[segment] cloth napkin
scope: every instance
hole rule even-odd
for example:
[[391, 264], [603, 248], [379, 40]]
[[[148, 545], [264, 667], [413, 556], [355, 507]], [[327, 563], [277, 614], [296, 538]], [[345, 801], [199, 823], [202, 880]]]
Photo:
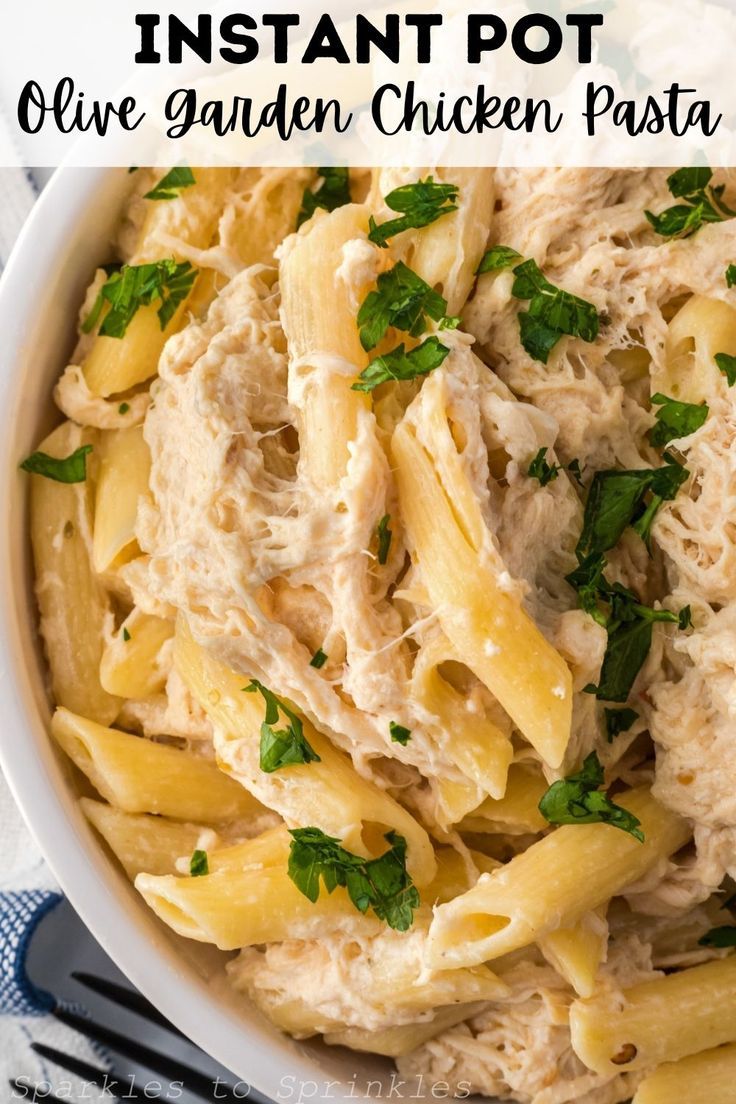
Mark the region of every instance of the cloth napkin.
[[[59, 1095], [69, 1100], [110, 1101], [111, 1097], [79, 1079], [54, 1067], [30, 1049], [31, 1041], [41, 1043], [105, 1069], [111, 1068], [107, 1056], [82, 1037], [61, 1024], [49, 1013], [55, 1004], [54, 997], [32, 982], [27, 973], [26, 958], [36, 929], [45, 917], [53, 924], [53, 911], [63, 899], [53, 877], [25, 826], [5, 780], [0, 773], [0, 828], [3, 844], [3, 860], [0, 866], [0, 1099], [14, 1099], [5, 1095], [9, 1079], [24, 1078], [47, 1089], [52, 1085]], [[0, 267], [4, 268], [14, 241], [38, 194], [33, 177], [28, 171], [0, 166]], [[4, 125], [0, 110], [0, 133]]]

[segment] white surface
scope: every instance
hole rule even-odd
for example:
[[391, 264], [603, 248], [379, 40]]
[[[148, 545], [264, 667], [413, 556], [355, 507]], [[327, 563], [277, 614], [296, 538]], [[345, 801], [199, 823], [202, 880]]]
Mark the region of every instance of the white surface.
[[26, 484], [17, 464], [55, 420], [49, 394], [72, 341], [72, 326], [84, 288], [96, 263], [105, 259], [128, 176], [124, 170], [66, 170], [54, 175], [23, 232], [0, 284], [0, 323], [4, 354], [0, 368], [0, 516], [9, 519], [0, 540], [0, 755], [5, 774], [30, 827], [61, 886], [88, 927], [125, 974], [180, 1029], [239, 1078], [248, 1079], [264, 1094], [276, 1100], [298, 1100], [298, 1085], [306, 1085], [302, 1098], [323, 1098], [330, 1081], [329, 1099], [347, 1101], [369, 1095], [366, 1080], [380, 1081], [390, 1085], [390, 1064], [340, 1050], [295, 1043], [280, 1035], [255, 1012], [226, 990], [214, 991], [210, 978], [223, 957], [207, 948], [178, 939], [158, 924], [120, 871], [105, 854], [75, 805], [72, 774], [55, 754], [46, 732], [49, 710], [35, 633], [26, 522]]

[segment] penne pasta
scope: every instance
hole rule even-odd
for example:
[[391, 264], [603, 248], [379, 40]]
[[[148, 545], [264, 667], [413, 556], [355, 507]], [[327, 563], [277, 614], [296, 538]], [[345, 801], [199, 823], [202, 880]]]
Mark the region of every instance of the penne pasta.
[[569, 739], [571, 718], [572, 680], [568, 667], [503, 584], [504, 566], [486, 531], [480, 511], [453, 447], [448, 464], [428, 449], [426, 441], [451, 441], [441, 377], [437, 376], [425, 383], [425, 395], [432, 388], [431, 416], [421, 442], [415, 428], [405, 419], [396, 429], [392, 442], [401, 509], [413, 554], [442, 627], [458, 655], [495, 696], [534, 747], [551, 767], [560, 766]]
[[[42, 632], [50, 667], [52, 690], [57, 703], [106, 725], [115, 719], [123, 702], [102, 687], [99, 672], [107, 632], [112, 624], [112, 611], [109, 597], [94, 573], [91, 562], [93, 489], [90, 475], [92, 466], [88, 456], [88, 478], [84, 483], [66, 484], [51, 481], [39, 475], [31, 476], [31, 531]], [[41, 443], [40, 450], [54, 457], [65, 457], [84, 445], [97, 446], [99, 439], [96, 432], [65, 422]]]
[[652, 371], [652, 392], [660, 392], [684, 402], [699, 403], [726, 389], [725, 377], [719, 371], [715, 358], [720, 353], [736, 356], [736, 309], [723, 301], [696, 295], [689, 299], [669, 323], [664, 361], [660, 367]]
[[220, 772], [214, 764], [193, 753], [108, 728], [61, 708], [54, 713], [50, 730], [60, 746], [90, 781], [100, 795], [116, 807], [131, 813], [155, 813], [175, 819], [199, 821], [209, 824], [235, 819], [251, 819], [263, 809], [243, 788]]
[[569, 1010], [572, 1044], [577, 1054], [589, 1068], [601, 1074], [652, 1068], [662, 1062], [674, 1062], [705, 1049], [736, 1041], [736, 955], [654, 979], [624, 990], [622, 994], [604, 993], [585, 1001], [575, 1001]]
[[632, 1104], [668, 1104], [677, 1099], [687, 1100], [691, 1104], [734, 1104], [736, 1100], [736, 1044], [713, 1048], [672, 1063], [666, 1063], [645, 1077], [635, 1093]]
[[197, 877], [152, 876], [144, 873], [137, 876], [135, 886], [155, 914], [178, 934], [199, 942], [211, 943], [223, 950], [232, 950], [254, 945], [325, 933], [348, 922], [372, 931], [377, 922], [360, 916], [344, 889], [338, 888], [330, 894], [322, 892], [315, 904], [302, 894], [289, 877], [284, 863], [278, 866], [261, 867], [257, 865], [239, 871], [234, 869]]
[[159, 662], [161, 649], [174, 636], [174, 625], [168, 621], [134, 609], [121, 626], [112, 642], [105, 647], [100, 666], [100, 680], [107, 691], [126, 698], [139, 699], [158, 693], [164, 688], [168, 674], [167, 667]]
[[474, 888], [436, 910], [428, 941], [428, 961], [432, 966], [465, 966], [489, 960], [526, 946], [561, 928], [570, 928], [642, 875], [658, 861], [682, 847], [691, 836], [687, 823], [658, 804], [646, 788], [626, 792], [616, 801], [640, 819], [645, 837], [644, 843], [606, 824], [573, 825], [560, 827], [495, 872], [480, 880]]
[[346, 242], [365, 234], [368, 224], [368, 211], [360, 205], [347, 205], [326, 216], [309, 222], [283, 261], [280, 270], [283, 327], [288, 340], [292, 372], [298, 383], [301, 449], [300, 466], [317, 488], [325, 489], [338, 483], [345, 472], [349, 456], [349, 444], [356, 437], [358, 412], [369, 407], [369, 398], [350, 388], [360, 372], [368, 363], [368, 356], [361, 346], [350, 289], [346, 283], [334, 277], [342, 261], [342, 252]]
[[178, 821], [143, 813], [129, 813], [110, 805], [87, 798], [81, 798], [79, 804], [86, 818], [103, 838], [132, 880], [141, 872], [157, 875], [175, 874], [177, 860], [192, 853], [200, 844], [203, 838], [208, 839], [216, 834], [204, 825]]
[[101, 456], [96, 488], [92, 558], [95, 571], [99, 573], [106, 571], [117, 557], [135, 547], [135, 530], [139, 499], [148, 493], [150, 466], [150, 453], [144, 440], [142, 426], [101, 434]]

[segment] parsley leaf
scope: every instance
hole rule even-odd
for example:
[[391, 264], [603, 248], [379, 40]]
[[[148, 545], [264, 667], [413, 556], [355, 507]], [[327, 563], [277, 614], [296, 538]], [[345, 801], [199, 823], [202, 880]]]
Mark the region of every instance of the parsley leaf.
[[197, 183], [189, 166], [180, 166], [172, 169], [157, 183], [151, 191], [145, 193], [144, 198], [159, 201], [167, 201], [177, 198], [180, 191]]
[[129, 642], [132, 638], [130, 633], [126, 626], [122, 626], [122, 638], [125, 643]]
[[633, 592], [617, 583], [611, 585], [604, 576], [605, 560], [600, 553], [583, 559], [576, 570], [565, 578], [577, 590], [580, 607], [606, 629], [608, 634], [607, 646], [601, 669], [599, 686], [585, 687], [587, 692], [594, 693], [599, 700], [625, 703], [651, 647], [654, 622], [678, 623], [681, 627], [685, 618], [667, 610], [654, 610], [641, 604]]
[[359, 311], [357, 318], [363, 349], [371, 350], [382, 340], [390, 325], [417, 338], [427, 329], [426, 315], [437, 323], [443, 319], [447, 308], [447, 301], [401, 261], [391, 269], [377, 277], [377, 288], [368, 294]]
[[694, 404], [681, 402], [657, 392], [652, 398], [652, 404], [659, 407], [655, 415], [657, 423], [648, 433], [650, 443], [655, 447], [663, 447], [671, 441], [686, 437], [693, 433], [703, 425], [708, 417], [709, 409], [707, 404]]
[[190, 860], [190, 875], [194, 877], [199, 876], [203, 876], [209, 874], [208, 860], [207, 851], [197, 849], [193, 851]]
[[386, 514], [380, 520], [377, 526], [378, 550], [377, 556], [379, 564], [386, 565], [392, 540], [392, 532], [389, 528], [389, 523], [391, 519], [390, 515]]
[[484, 254], [476, 273], [478, 275], [491, 272], [497, 272], [512, 266], [517, 261], [522, 260], [522, 255], [512, 248], [502, 245], [498, 245], [491, 248]]
[[596, 696], [600, 701], [625, 702], [644, 663], [651, 647], [654, 622], [679, 623], [679, 616], [667, 610], [654, 610], [634, 602], [622, 602], [616, 607], [608, 628], [608, 640], [600, 675], [599, 685], [596, 689]]
[[[260, 730], [260, 769], [269, 774], [288, 765], [322, 761], [304, 736], [301, 718], [257, 680], [252, 679], [244, 692], [260, 692], [266, 704], [265, 718]], [[279, 721], [279, 710], [288, 718], [289, 723], [286, 729], [276, 730], [272, 727]]]
[[431, 224], [443, 216], [457, 209], [456, 201], [459, 189], [456, 185], [436, 183], [430, 175], [426, 180], [402, 186], [389, 193], [385, 198], [386, 205], [392, 210], [400, 213], [403, 216], [378, 225], [372, 215], [369, 222], [369, 240], [382, 248], [387, 248], [387, 243], [389, 238], [406, 230], [422, 228]]
[[315, 826], [291, 830], [292, 839], [288, 863], [288, 875], [300, 891], [314, 904], [318, 899], [321, 879], [328, 894], [338, 886], [346, 888], [351, 901], [360, 912], [365, 913], [371, 908], [377, 917], [396, 930], [405, 931], [412, 926], [414, 910], [420, 905], [419, 895], [406, 870], [406, 840], [392, 830], [384, 836], [391, 848], [377, 859], [367, 860], [344, 849], [339, 839], [327, 835]]
[[599, 315], [594, 305], [551, 284], [543, 275], [534, 259], [526, 261], [514, 268], [515, 279], [511, 293], [518, 299], [530, 301], [528, 312], [519, 313], [520, 334], [522, 345], [533, 358], [546, 364], [553, 348], [564, 335], [577, 336], [588, 342], [594, 342], [598, 336], [600, 327]]
[[126, 402], [121, 402], [118, 408], [119, 415], [124, 415], [128, 413], [130, 409], [130, 405]]
[[351, 202], [349, 174], [348, 167], [321, 167], [317, 169], [318, 175], [318, 186], [313, 190], [311, 186], [304, 189], [301, 208], [297, 220], [297, 229], [314, 214], [317, 209], [322, 209], [330, 212]]
[[530, 462], [527, 474], [531, 478], [536, 478], [543, 487], [556, 480], [561, 469], [561, 465], [550, 465], [546, 460], [547, 447], [543, 447], [538, 452], [532, 461]]
[[[605, 552], [614, 547], [627, 527], [631, 525], [648, 544], [652, 523], [662, 502], [674, 499], [680, 487], [690, 473], [670, 456], [665, 456], [666, 465], [657, 469], [633, 470], [612, 470], [596, 472], [591, 483], [585, 508], [583, 529], [576, 549], [579, 559]], [[648, 491], [653, 493], [653, 499], [646, 505], [645, 500]]]
[[730, 264], [726, 270], [725, 276], [727, 287], [732, 289], [736, 284], [736, 264]]
[[310, 660], [310, 666], [317, 669], [321, 669], [327, 661], [328, 657], [326, 653], [319, 647]]
[[656, 215], [647, 210], [645, 216], [657, 233], [666, 238], [686, 237], [696, 232], [705, 224], [720, 222], [735, 215], [722, 201], [724, 186], [710, 187], [713, 174], [708, 167], [680, 169], [669, 176], [667, 183], [673, 198], [683, 199], [685, 203], [677, 204]]
[[702, 946], [718, 948], [725, 948], [736, 947], [736, 926], [725, 925], [712, 929], [704, 935], [698, 940], [698, 944]]
[[383, 383], [393, 380], [398, 381], [415, 379], [420, 376], [428, 374], [441, 365], [449, 354], [449, 348], [442, 344], [436, 336], [431, 336], [422, 343], [406, 354], [404, 342], [388, 353], [374, 359], [360, 374], [358, 381], [351, 386], [353, 390], [370, 392]]
[[411, 730], [393, 721], [391, 721], [389, 725], [389, 729], [391, 740], [400, 744], [406, 746], [411, 738]]
[[712, 171], [707, 167], [688, 167], [677, 170], [668, 177], [667, 182], [671, 194], [676, 198], [686, 197], [695, 193], [708, 186], [713, 176]]
[[632, 726], [639, 717], [638, 713], [630, 708], [613, 709], [605, 708], [604, 711], [607, 742], [612, 743], [615, 737], [622, 733], [630, 730]]
[[139, 308], [160, 300], [158, 314], [161, 330], [165, 330], [180, 304], [188, 297], [198, 272], [189, 262], [177, 263], [173, 258], [137, 266], [124, 265], [120, 270], [112, 273], [102, 287], [92, 310], [82, 326], [83, 332], [88, 333], [93, 329], [106, 303], [111, 307], [103, 320], [99, 330], [99, 335], [117, 338], [122, 338]]
[[86, 455], [94, 450], [92, 445], [87, 444], [80, 447], [67, 457], [63, 458], [56, 458], [38, 450], [29, 456], [19, 465], [22, 470], [62, 483], [71, 484], [86, 481]]
[[719, 353], [715, 355], [716, 363], [720, 371], [726, 376], [729, 387], [736, 384], [736, 356], [723, 353]]
[[606, 792], [599, 789], [604, 780], [604, 772], [596, 753], [592, 752], [585, 760], [579, 772], [552, 784], [539, 802], [539, 810], [548, 822], [557, 825], [592, 823], [606, 823], [630, 834], [640, 842], [645, 842], [639, 819], [625, 809], [613, 803]]
[[693, 628], [692, 611], [691, 606], [687, 605], [680, 610], [678, 617], [678, 627], [680, 631], [684, 631], [689, 628]]

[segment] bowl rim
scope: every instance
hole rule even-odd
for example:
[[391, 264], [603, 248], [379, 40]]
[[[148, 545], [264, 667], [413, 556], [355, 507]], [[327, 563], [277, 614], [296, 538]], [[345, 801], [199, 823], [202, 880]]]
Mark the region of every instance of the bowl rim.
[[[3, 334], [4, 353], [0, 373], [0, 510], [8, 522], [0, 543], [0, 755], [0, 765], [25, 822], [66, 897], [96, 940], [134, 985], [195, 1044], [249, 1085], [273, 1100], [294, 1099], [297, 1085], [334, 1086], [327, 1095], [334, 1101], [355, 1100], [355, 1081], [337, 1080], [296, 1042], [283, 1036], [274, 1039], [271, 1027], [248, 1027], [218, 999], [217, 989], [197, 980], [173, 945], [162, 953], [160, 939], [147, 937], [144, 925], [129, 919], [134, 909], [121, 892], [119, 875], [99, 845], [95, 854], [85, 840], [71, 810], [72, 794], [60, 785], [61, 770], [45, 726], [33, 714], [31, 700], [38, 681], [24, 655], [16, 607], [18, 579], [13, 575], [11, 541], [19, 492], [18, 456], [14, 431], [15, 413], [29, 379], [15, 369], [39, 323], [34, 297], [40, 270], [60, 256], [73, 226], [83, 219], [97, 190], [120, 168], [71, 169], [61, 166], [51, 177], [22, 229], [0, 280], [0, 330]], [[355, 1054], [355, 1069], [370, 1056]], [[287, 1073], [290, 1083], [288, 1095], [282, 1091]]]

